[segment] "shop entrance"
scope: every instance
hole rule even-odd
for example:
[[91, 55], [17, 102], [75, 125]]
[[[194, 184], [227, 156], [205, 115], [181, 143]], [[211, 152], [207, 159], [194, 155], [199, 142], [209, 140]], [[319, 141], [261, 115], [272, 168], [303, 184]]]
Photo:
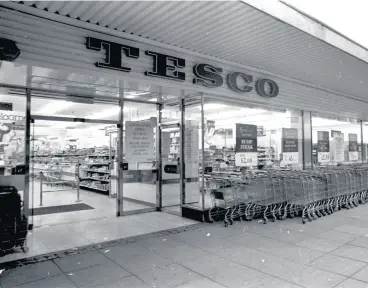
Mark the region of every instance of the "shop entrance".
[[160, 129], [161, 162], [160, 169], [161, 169], [159, 185], [160, 185], [159, 189], [161, 196], [161, 202], [163, 211], [181, 215], [180, 178], [180, 169], [181, 161], [180, 157], [181, 153], [180, 128], [180, 123], [165, 124], [160, 125]]
[[119, 198], [118, 179], [119, 175], [118, 168], [119, 150], [117, 146], [117, 139], [119, 138], [120, 108], [118, 99], [113, 98], [83, 97], [69, 97], [51, 92], [42, 94], [32, 91], [30, 116], [29, 167], [30, 174], [28, 192], [30, 222], [36, 227], [60, 224], [72, 224], [116, 216], [118, 211], [117, 198]]
[[116, 142], [111, 131], [117, 131], [118, 124], [114, 121], [82, 119], [74, 119], [62, 117], [38, 116], [32, 116], [31, 120], [30, 167], [31, 175], [30, 188], [30, 205], [33, 218], [33, 223], [35, 227], [44, 225], [82, 221], [111, 216], [115, 214], [117, 193], [117, 172], [114, 163], [117, 156]]

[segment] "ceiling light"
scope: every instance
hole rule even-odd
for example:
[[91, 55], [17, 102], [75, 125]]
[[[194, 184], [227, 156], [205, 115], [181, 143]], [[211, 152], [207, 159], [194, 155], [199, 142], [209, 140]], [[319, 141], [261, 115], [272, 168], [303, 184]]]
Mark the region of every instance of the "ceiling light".
[[51, 116], [55, 116], [56, 115], [51, 115], [57, 113], [72, 106], [73, 104], [72, 102], [60, 101], [52, 101], [52, 102], [44, 106], [38, 110], [35, 114], [46, 114]]
[[151, 94], [151, 92], [149, 91], [145, 92], [125, 92], [124, 95], [125, 98], [135, 98], [135, 97], [144, 95]]
[[93, 114], [87, 118], [91, 119], [101, 119], [108, 118], [113, 116], [117, 116], [119, 114], [120, 108], [119, 106], [117, 106], [103, 110], [100, 112]]

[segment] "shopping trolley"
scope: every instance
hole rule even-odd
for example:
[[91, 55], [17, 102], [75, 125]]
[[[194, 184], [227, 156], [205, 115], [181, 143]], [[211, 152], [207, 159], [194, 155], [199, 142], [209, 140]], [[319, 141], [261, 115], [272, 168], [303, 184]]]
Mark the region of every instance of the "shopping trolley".
[[237, 208], [239, 203], [237, 197], [236, 192], [232, 186], [231, 180], [224, 178], [213, 178], [206, 181], [206, 189], [210, 192], [212, 201], [212, 208], [210, 208], [208, 216], [210, 222], [219, 221], [224, 220], [225, 226], [228, 226], [228, 224], [233, 224], [234, 219], [233, 217], [234, 213], [233, 210]]
[[252, 173], [247, 173], [245, 177], [232, 176], [224, 178], [213, 178], [206, 180], [213, 196], [213, 206], [210, 210], [209, 217], [211, 221], [224, 220], [226, 226], [233, 223], [235, 219], [246, 220], [251, 220], [255, 218], [262, 218], [265, 224], [269, 221], [282, 220], [288, 217], [293, 218], [300, 215], [303, 223], [314, 220], [324, 216], [330, 215], [343, 208], [350, 209], [367, 202], [368, 198], [368, 166], [347, 166], [345, 167], [323, 168], [307, 171], [266, 171], [262, 174]]

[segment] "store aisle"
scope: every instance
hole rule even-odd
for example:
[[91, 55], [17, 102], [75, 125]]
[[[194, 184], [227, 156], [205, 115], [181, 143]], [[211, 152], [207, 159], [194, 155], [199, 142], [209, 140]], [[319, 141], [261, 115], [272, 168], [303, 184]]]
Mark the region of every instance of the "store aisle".
[[[309, 288], [361, 288], [368, 287], [368, 209], [363, 205], [351, 210], [345, 210], [303, 225], [299, 218], [276, 222], [265, 225], [257, 222], [238, 222], [226, 228], [219, 224], [203, 224], [179, 233], [162, 236], [147, 236], [130, 243], [105, 245], [99, 248], [45, 262], [25, 266], [12, 270], [6, 271], [0, 281], [4, 288], [59, 287], [67, 288], [86, 287], [115, 287], [146, 288], [150, 287], [165, 288], [200, 288], [204, 287], [219, 288], [257, 287], [294, 288], [302, 287]], [[134, 219], [134, 223], [126, 217], [122, 220], [129, 222], [138, 229], [137, 222], [141, 223], [153, 217], [162, 221], [150, 221], [158, 227], [174, 216], [161, 213], [150, 213]]]

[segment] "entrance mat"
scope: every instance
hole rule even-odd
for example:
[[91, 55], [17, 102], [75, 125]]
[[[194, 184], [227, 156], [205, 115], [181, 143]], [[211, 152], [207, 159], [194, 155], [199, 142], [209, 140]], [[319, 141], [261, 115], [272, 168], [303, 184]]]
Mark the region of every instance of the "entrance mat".
[[33, 210], [33, 214], [34, 216], [41, 215], [53, 214], [60, 213], [73, 212], [86, 210], [90, 210], [94, 209], [94, 208], [84, 203], [78, 203], [76, 204], [66, 205], [54, 206], [44, 207], [34, 208]]

